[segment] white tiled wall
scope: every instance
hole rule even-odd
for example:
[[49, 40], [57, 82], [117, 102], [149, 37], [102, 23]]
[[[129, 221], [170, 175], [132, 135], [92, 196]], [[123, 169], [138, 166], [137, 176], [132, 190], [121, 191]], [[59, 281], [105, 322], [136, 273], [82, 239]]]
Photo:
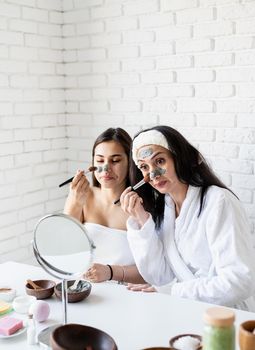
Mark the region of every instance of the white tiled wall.
[[34, 223], [45, 213], [62, 210], [66, 189], [58, 189], [57, 184], [77, 168], [89, 165], [91, 146], [96, 136], [109, 126], [122, 126], [133, 135], [138, 129], [159, 123], [173, 126], [179, 130], [203, 152], [225, 183], [237, 193], [247, 210], [253, 233], [255, 229], [255, 120], [254, 116], [255, 104], [255, 1], [240, 0], [26, 0], [5, 0], [0, 3], [0, 213], [0, 259], [26, 260], [29, 255], [28, 245]]

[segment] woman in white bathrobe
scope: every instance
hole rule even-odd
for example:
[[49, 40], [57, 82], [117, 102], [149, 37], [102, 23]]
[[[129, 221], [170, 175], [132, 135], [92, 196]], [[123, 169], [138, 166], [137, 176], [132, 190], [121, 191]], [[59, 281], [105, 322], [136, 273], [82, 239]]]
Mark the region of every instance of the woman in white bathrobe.
[[122, 211], [120, 204], [115, 206], [114, 201], [119, 198], [124, 189], [129, 185], [128, 171], [129, 167], [129, 156], [132, 140], [128, 133], [121, 128], [109, 128], [97, 137], [92, 150], [92, 165], [98, 168], [92, 176], [93, 180], [93, 185], [91, 186], [83, 171], [78, 170], [70, 186], [69, 193], [65, 204], [64, 213], [74, 217], [84, 224], [88, 232], [96, 247], [94, 255], [94, 263], [87, 272], [85, 277], [92, 282], [101, 282], [107, 280], [115, 280], [121, 282], [126, 282], [139, 283], [144, 282], [135, 265], [133, 256], [130, 250], [127, 239], [126, 222], [128, 216]]
[[133, 140], [133, 155], [134, 163], [131, 167], [132, 183], [149, 174], [150, 182], [135, 192], [129, 188], [125, 190], [121, 196], [122, 209], [130, 216], [127, 223], [129, 243], [135, 259], [136, 264], [143, 278], [153, 286], [147, 289], [143, 285], [139, 288], [145, 291], [159, 291], [186, 298], [253, 311], [255, 311], [254, 297], [255, 293], [255, 256], [247, 218], [239, 200], [216, 176], [209, 167], [200, 153], [176, 130], [167, 126], [157, 126], [140, 132]]

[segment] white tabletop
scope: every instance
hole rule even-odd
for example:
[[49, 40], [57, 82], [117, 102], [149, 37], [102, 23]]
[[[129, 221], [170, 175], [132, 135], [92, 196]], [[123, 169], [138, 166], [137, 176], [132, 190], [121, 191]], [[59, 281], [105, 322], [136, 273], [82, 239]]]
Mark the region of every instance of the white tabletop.
[[[127, 290], [125, 286], [112, 282], [93, 284], [91, 293], [89, 297], [81, 302], [73, 304], [68, 304], [68, 323], [80, 323], [98, 328], [106, 332], [114, 338], [119, 350], [141, 350], [147, 347], [160, 346], [169, 346], [169, 339], [177, 334], [188, 333], [202, 334], [203, 330], [203, 321], [202, 319], [205, 309], [212, 306], [211, 304], [182, 299], [158, 293], [152, 293], [132, 292]], [[25, 283], [26, 279], [39, 279], [44, 278], [56, 280], [39, 267], [11, 262], [0, 264], [0, 285], [10, 286], [16, 289], [19, 295], [25, 294]], [[16, 337], [5, 339], [0, 339], [0, 350], [14, 350], [39, 349], [39, 346], [26, 345], [26, 334], [24, 333]], [[38, 329], [44, 328], [53, 323], [62, 323], [62, 304], [55, 296], [46, 300], [50, 305], [51, 311], [49, 320], [40, 324]], [[255, 313], [251, 313], [243, 311], [235, 310], [236, 318], [236, 327], [237, 331], [240, 323], [249, 319], [255, 319]], [[12, 315], [22, 318], [24, 315], [12, 313]]]

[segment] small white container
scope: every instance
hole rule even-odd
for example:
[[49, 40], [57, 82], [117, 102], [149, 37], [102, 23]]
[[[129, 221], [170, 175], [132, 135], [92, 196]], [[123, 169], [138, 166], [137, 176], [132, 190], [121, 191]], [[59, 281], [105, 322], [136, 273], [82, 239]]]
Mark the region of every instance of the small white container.
[[[15, 298], [16, 294], [16, 290], [9, 287], [0, 287], [0, 300], [7, 301], [5, 302], [10, 302]], [[6, 288], [6, 292], [5, 290]]]
[[32, 296], [18, 296], [20, 297], [16, 297], [13, 301], [13, 309], [18, 313], [24, 314], [28, 313], [29, 308], [31, 304], [35, 302], [37, 300], [36, 297]]

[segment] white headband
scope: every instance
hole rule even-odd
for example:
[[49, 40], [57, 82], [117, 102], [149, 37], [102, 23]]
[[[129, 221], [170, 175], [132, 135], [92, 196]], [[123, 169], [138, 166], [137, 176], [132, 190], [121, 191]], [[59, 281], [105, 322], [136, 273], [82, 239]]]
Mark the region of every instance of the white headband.
[[135, 163], [137, 166], [137, 154], [139, 149], [144, 146], [153, 144], [154, 145], [158, 145], [163, 147], [169, 150], [169, 147], [167, 141], [165, 137], [162, 133], [158, 131], [153, 129], [148, 131], [142, 132], [133, 140], [132, 151], [132, 156]]

